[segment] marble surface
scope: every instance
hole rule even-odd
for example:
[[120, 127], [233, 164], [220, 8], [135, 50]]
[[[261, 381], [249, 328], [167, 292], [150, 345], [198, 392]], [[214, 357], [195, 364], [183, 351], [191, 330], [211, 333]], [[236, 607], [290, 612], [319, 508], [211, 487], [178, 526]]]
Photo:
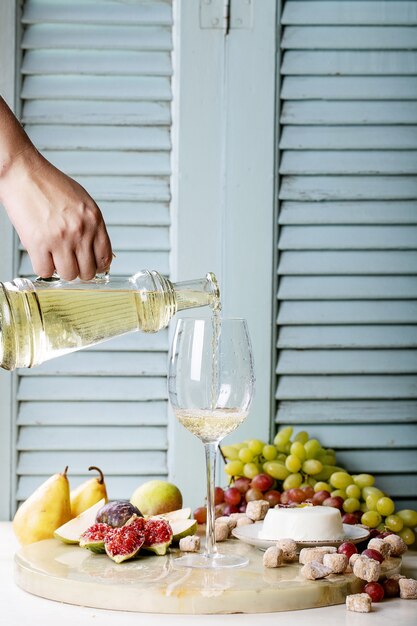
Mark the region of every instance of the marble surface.
[[[116, 618], [119, 626], [131, 625], [161, 626], [166, 623], [167, 616], [159, 614], [131, 613], [88, 608], [55, 602], [32, 595], [18, 588], [13, 579], [13, 559], [17, 546], [13, 536], [10, 523], [0, 523], [0, 625], [11, 626], [20, 625], [35, 615], [43, 626], [48, 626], [59, 622], [60, 626], [73, 626], [74, 622], [81, 626], [98, 623], [104, 626], [115, 623]], [[386, 626], [395, 622], [405, 626], [414, 625], [417, 621], [417, 602], [395, 599], [374, 605], [373, 615], [348, 613], [343, 605], [280, 613], [264, 613], [256, 616], [257, 626], [273, 626], [278, 618], [281, 624], [295, 625], [300, 623], [300, 619], [308, 621], [310, 625], [324, 626], [338, 624], [349, 626], [360, 626], [370, 623], [369, 619], [377, 620], [378, 626]], [[254, 615], [173, 615], [169, 617], [170, 626], [209, 626], [220, 622], [226, 626], [246, 626], [253, 625]], [[411, 553], [404, 558], [403, 571], [408, 575], [417, 575], [417, 553]]]

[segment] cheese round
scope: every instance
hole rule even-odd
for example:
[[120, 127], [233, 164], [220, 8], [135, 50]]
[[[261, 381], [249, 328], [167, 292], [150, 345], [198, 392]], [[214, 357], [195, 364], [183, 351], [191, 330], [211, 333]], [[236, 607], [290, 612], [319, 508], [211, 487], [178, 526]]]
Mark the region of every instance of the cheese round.
[[337, 541], [343, 539], [344, 533], [341, 515], [339, 510], [333, 507], [319, 506], [304, 506], [306, 507], [282, 508], [274, 508], [269, 510], [264, 520], [262, 529], [259, 534], [259, 538], [266, 540], [274, 540], [290, 538], [296, 541]]

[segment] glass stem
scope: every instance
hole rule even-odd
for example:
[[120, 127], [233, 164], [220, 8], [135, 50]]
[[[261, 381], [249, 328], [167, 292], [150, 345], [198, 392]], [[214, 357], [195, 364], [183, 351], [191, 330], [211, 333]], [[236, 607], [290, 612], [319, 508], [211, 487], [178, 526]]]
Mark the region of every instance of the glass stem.
[[206, 460], [207, 482], [207, 510], [206, 533], [206, 556], [214, 556], [217, 552], [215, 540], [215, 507], [214, 503], [215, 497], [215, 471], [218, 446], [218, 442], [204, 443]]

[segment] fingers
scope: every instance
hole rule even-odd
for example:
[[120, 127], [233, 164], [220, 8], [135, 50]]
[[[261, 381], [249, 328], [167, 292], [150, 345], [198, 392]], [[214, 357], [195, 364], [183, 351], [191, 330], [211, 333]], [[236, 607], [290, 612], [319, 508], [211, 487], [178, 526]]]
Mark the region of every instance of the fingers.
[[31, 260], [34, 271], [36, 275], [42, 278], [50, 278], [55, 271], [55, 267], [54, 262], [52, 256], [49, 251], [42, 252], [38, 250], [35, 252], [28, 250], [29, 255]]
[[95, 276], [97, 272], [97, 268], [96, 259], [94, 251], [93, 242], [89, 241], [86, 239], [82, 239], [79, 245], [76, 250], [76, 254], [77, 262], [79, 270], [79, 278], [82, 280], [92, 280]]
[[98, 229], [95, 237], [93, 246], [96, 264], [98, 272], [103, 272], [109, 269], [113, 258], [111, 242], [110, 241], [104, 222], [102, 222]]
[[80, 272], [75, 252], [69, 249], [65, 249], [61, 247], [59, 250], [55, 251], [53, 257], [53, 261], [56, 271], [61, 278], [67, 281], [71, 281], [78, 277]]

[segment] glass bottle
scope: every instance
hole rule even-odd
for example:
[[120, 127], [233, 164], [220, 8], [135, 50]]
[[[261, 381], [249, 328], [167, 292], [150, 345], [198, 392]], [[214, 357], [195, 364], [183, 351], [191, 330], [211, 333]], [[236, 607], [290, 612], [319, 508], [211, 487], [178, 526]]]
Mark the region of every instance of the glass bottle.
[[78, 280], [67, 282], [55, 277], [48, 279], [38, 279], [33, 282], [24, 278], [17, 278], [10, 282], [0, 283], [0, 367], [9, 370], [22, 367], [32, 367], [52, 358], [66, 354], [133, 331], [156, 332], [166, 327], [177, 311], [209, 305], [214, 309], [221, 305], [218, 284], [215, 275], [209, 272], [204, 279], [173, 283], [155, 271], [142, 270], [128, 278], [111, 277], [102, 274], [91, 281]]

